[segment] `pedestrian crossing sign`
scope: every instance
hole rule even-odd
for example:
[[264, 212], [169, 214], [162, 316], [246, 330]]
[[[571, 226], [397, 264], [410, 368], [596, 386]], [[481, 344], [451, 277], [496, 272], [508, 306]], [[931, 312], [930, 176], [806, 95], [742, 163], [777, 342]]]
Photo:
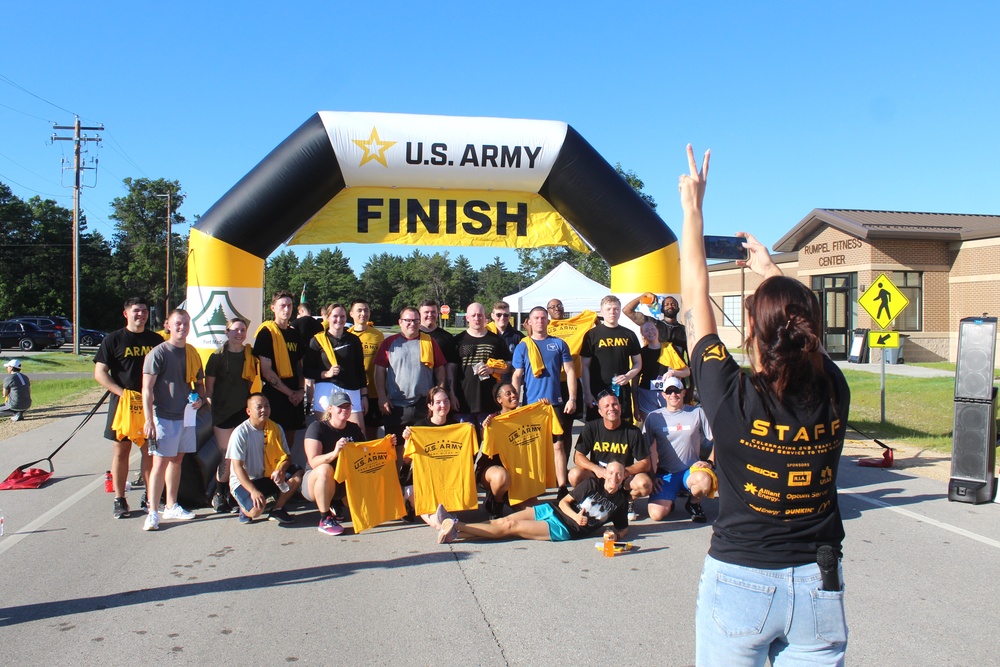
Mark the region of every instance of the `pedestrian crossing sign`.
[[878, 277], [860, 297], [858, 302], [879, 326], [884, 329], [909, 305], [909, 301], [883, 272]]

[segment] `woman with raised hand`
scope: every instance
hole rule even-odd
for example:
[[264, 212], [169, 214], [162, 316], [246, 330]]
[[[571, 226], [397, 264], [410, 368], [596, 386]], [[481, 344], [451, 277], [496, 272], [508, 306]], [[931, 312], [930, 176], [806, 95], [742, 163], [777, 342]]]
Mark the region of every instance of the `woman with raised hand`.
[[709, 296], [709, 284], [703, 236], [703, 205], [710, 155], [706, 152], [700, 172], [690, 144], [687, 148], [689, 172], [680, 176], [679, 189], [684, 218], [681, 245], [681, 283], [690, 365], [715, 437], [715, 461], [719, 485], [719, 514], [700, 581], [696, 615], [696, 665], [761, 665], [769, 658], [773, 666], [806, 664], [843, 665], [847, 643], [840, 561], [844, 530], [837, 499], [836, 478], [848, 416], [850, 393], [842, 373], [829, 358], [820, 341], [821, 318], [818, 300], [809, 288], [797, 280], [783, 276], [763, 245], [743, 231], [749, 258], [739, 263], [765, 278], [746, 302], [748, 333], [745, 345], [752, 369], [744, 373], [719, 338]]

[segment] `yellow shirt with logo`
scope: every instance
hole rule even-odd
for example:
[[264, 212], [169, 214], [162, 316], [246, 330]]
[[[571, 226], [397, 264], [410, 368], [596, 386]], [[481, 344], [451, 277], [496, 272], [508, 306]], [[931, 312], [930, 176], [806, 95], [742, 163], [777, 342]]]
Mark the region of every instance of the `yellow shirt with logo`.
[[346, 491], [355, 533], [359, 533], [385, 522], [401, 518], [406, 512], [396, 467], [396, 453], [391, 434], [379, 440], [362, 442], [348, 442], [337, 458], [334, 479], [340, 483], [346, 483]]
[[442, 426], [415, 426], [410, 428], [411, 436], [406, 442], [404, 457], [412, 459], [414, 486], [414, 509], [417, 514], [433, 514], [439, 504], [443, 504], [448, 511], [478, 509], [478, 500], [475, 483], [473, 462], [477, 446], [476, 428], [470, 423]]
[[498, 455], [512, 478], [508, 493], [511, 506], [542, 495], [547, 488], [556, 486], [555, 466], [552, 434], [558, 435], [563, 432], [553, 406], [535, 402], [502, 415], [496, 415], [485, 430], [482, 451], [483, 456]]
[[378, 349], [385, 337], [383, 332], [376, 328], [369, 322], [367, 328], [362, 332], [357, 332], [353, 326], [349, 330], [356, 335], [361, 341], [364, 354], [364, 365], [367, 378], [367, 382], [368, 394], [372, 401], [377, 395], [375, 380], [375, 369], [374, 358]]

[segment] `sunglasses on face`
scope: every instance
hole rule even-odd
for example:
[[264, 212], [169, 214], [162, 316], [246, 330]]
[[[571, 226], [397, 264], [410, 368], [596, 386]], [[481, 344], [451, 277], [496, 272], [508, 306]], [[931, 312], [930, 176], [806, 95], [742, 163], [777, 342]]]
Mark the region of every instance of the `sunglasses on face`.
[[664, 390], [664, 393], [668, 395], [676, 394], [680, 394], [681, 390], [671, 387], [671, 388]]

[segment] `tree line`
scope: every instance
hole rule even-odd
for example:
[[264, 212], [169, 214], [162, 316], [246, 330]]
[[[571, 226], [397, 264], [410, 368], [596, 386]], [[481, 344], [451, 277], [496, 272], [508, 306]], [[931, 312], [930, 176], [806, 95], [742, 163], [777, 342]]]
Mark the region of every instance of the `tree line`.
[[[300, 295], [304, 285], [307, 301], [316, 306], [361, 297], [369, 301], [376, 323], [394, 323], [399, 309], [430, 297], [459, 311], [474, 300], [490, 307], [492, 303], [531, 284], [564, 260], [598, 283], [609, 284], [610, 268], [597, 253], [586, 254], [567, 248], [518, 249], [516, 270], [507, 267], [499, 257], [477, 270], [464, 255], [415, 249], [408, 255], [374, 253], [356, 275], [340, 248], [334, 246], [300, 257], [288, 248], [273, 255], [266, 261], [263, 311], [272, 292], [283, 289]], [[179, 181], [166, 179], [124, 178], [125, 195], [111, 201], [112, 238], [87, 229], [86, 215], [80, 214], [80, 304], [81, 326], [109, 331], [122, 326], [121, 304], [125, 296], [139, 294], [149, 297], [156, 319], [162, 321], [166, 296], [167, 193], [170, 197], [170, 219], [172, 228], [187, 222], [180, 210], [185, 200]], [[7, 185], [0, 181], [0, 320], [23, 314], [72, 315], [72, 212], [51, 199], [17, 197]], [[187, 284], [187, 236], [172, 230], [170, 238], [172, 260], [169, 302], [172, 308], [184, 301]], [[618, 171], [654, 209], [656, 203], [642, 191], [643, 183], [634, 173], [615, 165]]]

